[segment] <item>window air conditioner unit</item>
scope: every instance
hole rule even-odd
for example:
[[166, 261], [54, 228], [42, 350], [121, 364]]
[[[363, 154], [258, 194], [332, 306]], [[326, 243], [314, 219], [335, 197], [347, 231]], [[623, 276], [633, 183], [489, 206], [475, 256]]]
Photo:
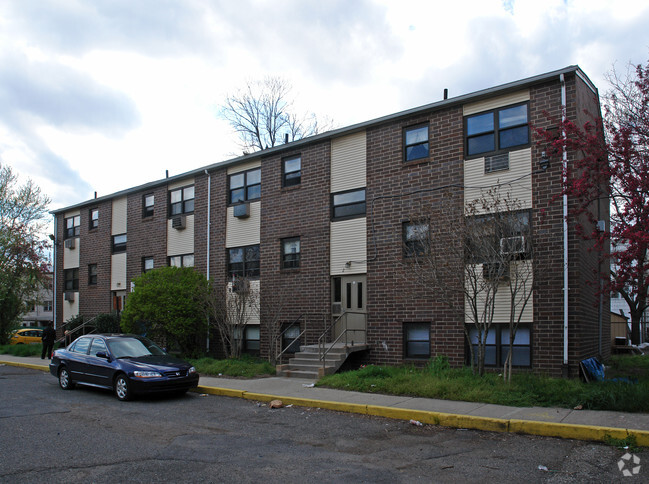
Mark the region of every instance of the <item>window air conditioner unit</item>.
[[500, 239], [500, 250], [501, 254], [506, 255], [511, 255], [520, 254], [526, 252], [526, 241], [524, 236], [516, 236], [514, 237], [504, 237]]
[[172, 218], [172, 228], [173, 228], [177, 230], [181, 230], [186, 228], [186, 217], [183, 215], [177, 215]]
[[248, 279], [236, 277], [238, 278], [235, 278], [232, 284], [232, 292], [235, 293], [245, 293], [249, 292], [250, 287]]
[[249, 203], [241, 203], [243, 204], [234, 205], [233, 210], [234, 217], [241, 218], [248, 218], [250, 215], [250, 207]]
[[483, 278], [486, 280], [498, 280], [500, 281], [509, 279], [509, 265], [505, 263], [483, 263]]
[[75, 239], [73, 238], [69, 238], [71, 239], [66, 239], [64, 242], [64, 247], [67, 249], [74, 249], [75, 247]]
[[338, 315], [342, 314], [343, 310], [342, 307], [342, 303], [336, 302], [338, 303], [332, 303], [332, 315]]
[[484, 159], [484, 172], [489, 173], [506, 170], [510, 169], [509, 168], [509, 152], [501, 154], [490, 156], [486, 156]]
[[68, 291], [69, 292], [64, 292], [64, 300], [66, 301], [73, 302], [74, 300], [74, 292]]

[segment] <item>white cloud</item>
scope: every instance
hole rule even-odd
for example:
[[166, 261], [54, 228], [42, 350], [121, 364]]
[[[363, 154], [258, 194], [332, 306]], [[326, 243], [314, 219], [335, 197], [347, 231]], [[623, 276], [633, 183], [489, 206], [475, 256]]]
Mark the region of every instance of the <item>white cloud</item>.
[[0, 158], [25, 176], [31, 176], [53, 199], [53, 209], [89, 199], [95, 189], [102, 195], [162, 177], [167, 168], [172, 175], [229, 158], [238, 151], [236, 137], [216, 114], [218, 102], [245, 80], [280, 74], [293, 84], [299, 107], [332, 117], [341, 127], [441, 99], [444, 87], [454, 96], [578, 63], [603, 92], [607, 88], [602, 76], [613, 64], [644, 63], [649, 56], [648, 24], [649, 6], [644, 2], [610, 2], [602, 0], [549, 0], [545, 2], [514, 0], [486, 0], [443, 2], [416, 0], [303, 1], [249, 1], [216, 3], [199, 0], [94, 0], [88, 3], [73, 0], [7, 1], [0, 4], [0, 64], [13, 66], [0, 72]]

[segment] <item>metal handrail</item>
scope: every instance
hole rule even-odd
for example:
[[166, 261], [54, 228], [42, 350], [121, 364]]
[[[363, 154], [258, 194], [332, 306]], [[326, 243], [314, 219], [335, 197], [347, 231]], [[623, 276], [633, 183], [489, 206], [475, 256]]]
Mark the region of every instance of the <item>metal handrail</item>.
[[[81, 324], [68, 332], [66, 336], [65, 331], [65, 327], [70, 323], [64, 323], [62, 326], [63, 334], [60, 338], [55, 341], [55, 343], [59, 343], [66, 340], [67, 337], [70, 337], [76, 333], [92, 323], [96, 320], [98, 316], [96, 316], [86, 321]], [[94, 330], [87, 333], [82, 334], [89, 334], [94, 332]]]
[[[323, 371], [325, 368], [327, 355], [338, 341], [349, 332], [367, 332], [367, 313], [363, 312], [349, 311], [345, 311], [328, 326], [325, 329], [318, 339], [318, 347], [319, 359], [322, 363]], [[349, 330], [347, 327], [347, 314], [362, 314], [365, 318], [365, 329], [355, 329]], [[323, 340], [327, 335], [327, 333], [335, 328], [339, 321], [343, 319], [344, 316], [345, 327], [338, 337], [330, 344], [329, 348], [324, 349], [326, 344]]]

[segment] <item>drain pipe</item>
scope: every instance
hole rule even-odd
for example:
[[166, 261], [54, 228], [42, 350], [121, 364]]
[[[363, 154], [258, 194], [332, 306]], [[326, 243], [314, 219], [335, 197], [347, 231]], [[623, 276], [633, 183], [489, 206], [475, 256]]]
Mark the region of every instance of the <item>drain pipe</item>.
[[[568, 315], [569, 311], [568, 260], [568, 197], [564, 191], [563, 198], [563, 301], [564, 305], [563, 310], [563, 361], [562, 374], [565, 378], [569, 376], [568, 354], [569, 346]], [[562, 137], [563, 141], [562, 158], [562, 177], [563, 187], [565, 188], [567, 180], [567, 165], [566, 134], [565, 127], [562, 127]], [[562, 123], [564, 126], [567, 119], [567, 113], [566, 88], [564, 74], [560, 74], [561, 94]]]
[[53, 325], [55, 330], [58, 329], [57, 312], [57, 306], [58, 308], [57, 299], [57, 257], [58, 256], [57, 249], [58, 242], [57, 221], [57, 217], [54, 213], [54, 221], [53, 226], [54, 228], [54, 232], [52, 240], [53, 244], [53, 298]]
[[[207, 229], [206, 252], [206, 276], [209, 283], [210, 279], [210, 239], [211, 217], [211, 176], [207, 169], [203, 172], [207, 175], [207, 183], [208, 187], [207, 194]], [[210, 346], [209, 321], [209, 315], [208, 317], [207, 325], [206, 348], [206, 352], [209, 352]]]

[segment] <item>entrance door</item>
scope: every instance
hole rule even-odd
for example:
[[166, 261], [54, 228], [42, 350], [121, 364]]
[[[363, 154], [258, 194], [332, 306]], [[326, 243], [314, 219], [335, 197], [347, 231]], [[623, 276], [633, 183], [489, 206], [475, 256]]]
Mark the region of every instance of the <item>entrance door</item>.
[[366, 333], [366, 296], [367, 292], [366, 283], [366, 275], [360, 273], [359, 275], [337, 276], [332, 278], [332, 315], [333, 319], [336, 323], [334, 330], [334, 337], [337, 338], [347, 329], [347, 331], [340, 341], [348, 344], [355, 343], [365, 343]]

